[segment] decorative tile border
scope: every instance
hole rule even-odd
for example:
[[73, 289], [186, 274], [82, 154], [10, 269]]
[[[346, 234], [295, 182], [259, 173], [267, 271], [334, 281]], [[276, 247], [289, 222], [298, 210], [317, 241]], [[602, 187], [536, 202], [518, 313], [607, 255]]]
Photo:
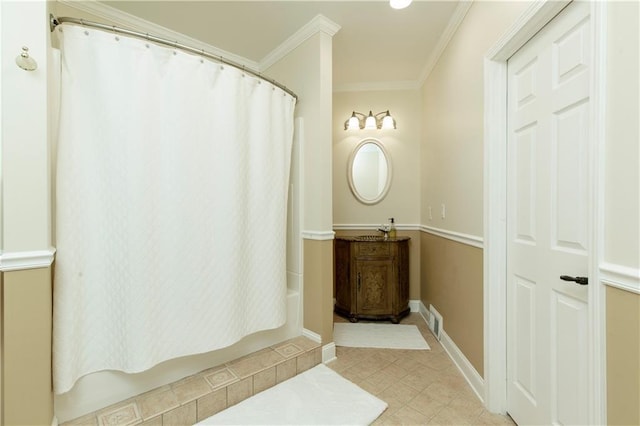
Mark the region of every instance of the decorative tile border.
[[289, 344], [284, 345], [274, 348], [275, 351], [279, 354], [286, 358], [299, 355], [303, 352], [303, 350], [299, 348], [299, 347], [292, 343], [287, 343]]
[[321, 362], [321, 345], [305, 337], [300, 336], [204, 371], [94, 412], [64, 423], [60, 426], [89, 425], [93, 426], [126, 425], [150, 425], [159, 426], [180, 423], [191, 424], [201, 421], [253, 395], [258, 393], [313, 367]]
[[225, 386], [238, 380], [238, 376], [232, 371], [225, 367], [217, 370], [205, 375], [205, 379], [214, 390]]
[[113, 425], [123, 426], [132, 425], [142, 422], [141, 416], [137, 406], [134, 402], [131, 402], [126, 405], [102, 412], [97, 417], [98, 425], [102, 426]]

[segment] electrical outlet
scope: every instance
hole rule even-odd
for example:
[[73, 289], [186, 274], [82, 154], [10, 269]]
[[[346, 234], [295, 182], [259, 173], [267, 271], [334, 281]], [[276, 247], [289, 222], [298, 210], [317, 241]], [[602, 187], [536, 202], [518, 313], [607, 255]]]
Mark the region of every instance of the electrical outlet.
[[446, 215], [446, 207], [444, 203], [442, 204], [441, 205], [441, 218], [444, 219], [445, 219]]
[[428, 219], [431, 220], [433, 219], [432, 212], [432, 208], [430, 205], [428, 208]]

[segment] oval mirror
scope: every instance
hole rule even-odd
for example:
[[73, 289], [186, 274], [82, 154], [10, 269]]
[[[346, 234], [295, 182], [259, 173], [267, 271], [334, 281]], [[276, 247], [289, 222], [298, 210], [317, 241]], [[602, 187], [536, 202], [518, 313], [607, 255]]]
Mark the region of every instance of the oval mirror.
[[391, 163], [389, 157], [381, 143], [377, 140], [373, 139], [365, 139], [356, 146], [350, 157], [348, 165], [348, 179], [351, 190], [355, 197], [361, 202], [365, 204], [375, 204], [382, 200], [388, 191], [390, 186], [391, 178]]

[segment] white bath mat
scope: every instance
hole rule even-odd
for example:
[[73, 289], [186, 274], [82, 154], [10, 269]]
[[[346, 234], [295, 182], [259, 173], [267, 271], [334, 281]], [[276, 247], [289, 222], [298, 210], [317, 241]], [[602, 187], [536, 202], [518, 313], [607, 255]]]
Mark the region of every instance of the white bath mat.
[[374, 348], [407, 349], [426, 350], [431, 349], [415, 325], [386, 324], [368, 323], [334, 323], [334, 342], [338, 346]]
[[320, 364], [313, 368], [243, 401], [200, 422], [196, 425], [369, 425], [388, 407], [387, 403], [370, 394], [324, 365]]

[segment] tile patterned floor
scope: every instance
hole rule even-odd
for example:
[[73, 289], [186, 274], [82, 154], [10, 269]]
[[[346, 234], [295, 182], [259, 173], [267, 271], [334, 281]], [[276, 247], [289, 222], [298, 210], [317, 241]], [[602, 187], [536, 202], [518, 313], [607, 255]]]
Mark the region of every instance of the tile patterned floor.
[[[439, 343], [429, 331], [423, 318], [417, 313], [412, 313], [399, 322], [403, 324], [415, 324], [424, 336], [432, 350], [425, 351], [337, 347], [337, 360], [326, 365], [374, 395], [388, 403], [389, 407], [374, 423], [374, 425], [514, 425], [513, 421], [507, 416], [493, 414], [488, 412]], [[334, 322], [348, 322], [343, 318], [334, 314]]]
[[[413, 313], [401, 320], [400, 324], [415, 324], [432, 348], [428, 351], [336, 347], [337, 359], [326, 365], [346, 378], [388, 403], [389, 407], [373, 424], [376, 425], [515, 425], [509, 417], [491, 414], [486, 410], [439, 343], [428, 330], [425, 322], [419, 314]], [[301, 336], [162, 387], [66, 423], [61, 426], [82, 425], [100, 426], [115, 425], [190, 425], [242, 400], [310, 368], [320, 362], [321, 350], [320, 345]], [[334, 315], [334, 322], [347, 322], [344, 318]]]

